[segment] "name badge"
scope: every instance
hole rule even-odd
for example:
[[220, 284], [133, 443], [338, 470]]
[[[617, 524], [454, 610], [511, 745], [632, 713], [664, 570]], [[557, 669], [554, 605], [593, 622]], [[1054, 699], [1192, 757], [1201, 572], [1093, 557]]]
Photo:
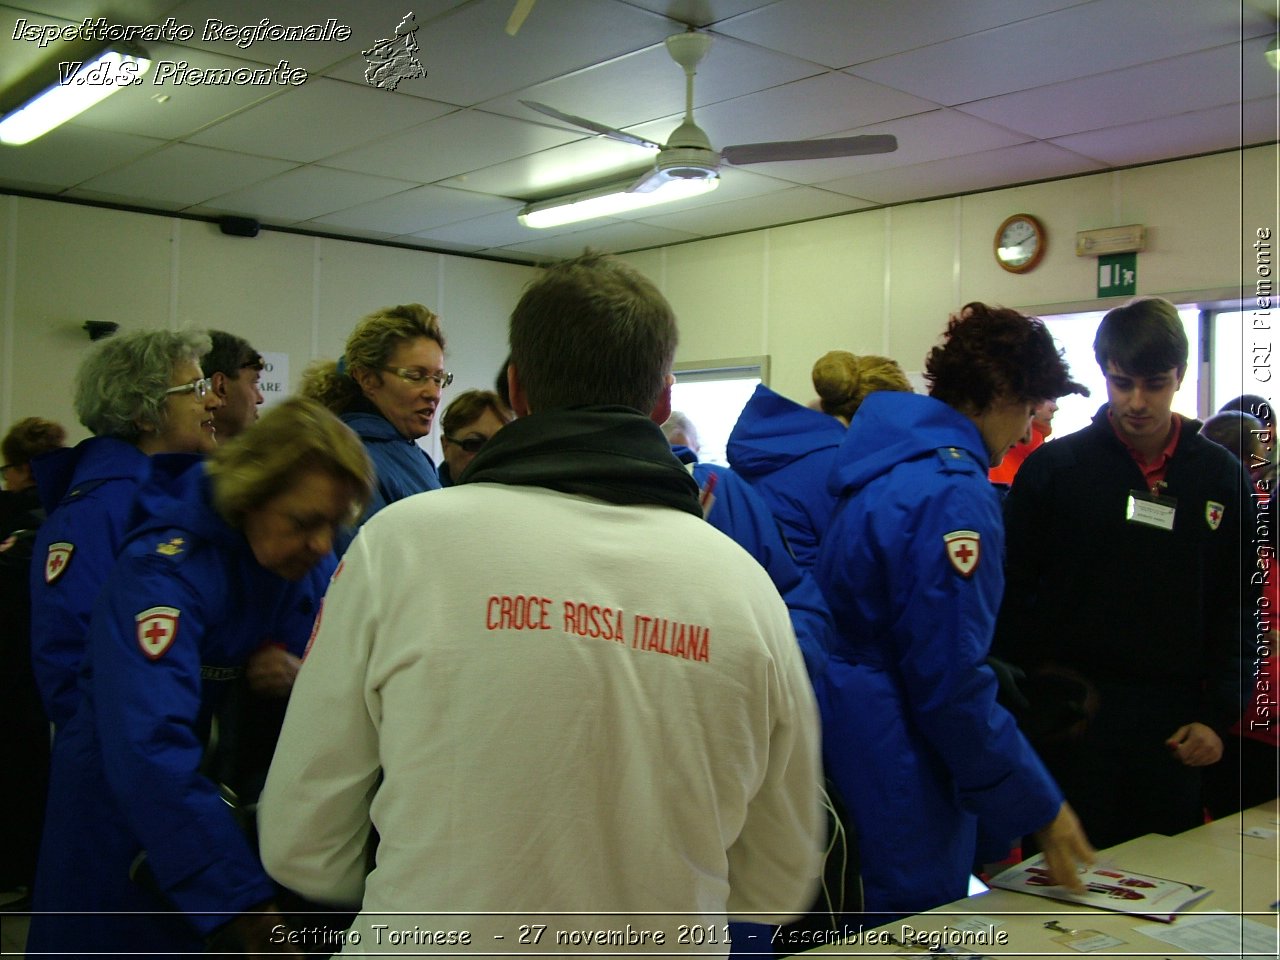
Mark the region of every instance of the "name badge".
[[1126, 518], [1128, 522], [1165, 530], [1173, 530], [1177, 500], [1173, 497], [1152, 495], [1142, 491], [1131, 490], [1127, 500]]

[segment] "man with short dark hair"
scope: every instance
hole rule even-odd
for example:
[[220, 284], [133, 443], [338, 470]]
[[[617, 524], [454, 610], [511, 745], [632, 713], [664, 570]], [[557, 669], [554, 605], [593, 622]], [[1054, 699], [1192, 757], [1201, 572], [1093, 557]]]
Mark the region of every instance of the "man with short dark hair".
[[205, 376], [211, 379], [213, 391], [224, 403], [214, 414], [216, 434], [220, 440], [230, 439], [252, 426], [259, 416], [258, 407], [264, 403], [264, 397], [258, 385], [265, 364], [261, 354], [242, 338], [222, 331], [209, 330], [213, 348], [201, 358], [201, 366]]
[[1106, 377], [1108, 400], [1088, 427], [1043, 446], [1027, 460], [1015, 479], [1006, 504], [1008, 584], [997, 637], [1000, 654], [1029, 670], [1065, 668], [1084, 676], [1097, 690], [1099, 707], [1079, 739], [1042, 747], [1042, 753], [1095, 844], [1107, 847], [1150, 832], [1172, 834], [1203, 823], [1200, 768], [1218, 761], [1222, 752], [1221, 733], [1240, 717], [1239, 661], [1250, 617], [1241, 605], [1249, 590], [1240, 528], [1251, 501], [1244, 470], [1225, 450], [1197, 435], [1198, 424], [1171, 411], [1186, 370], [1189, 345], [1175, 306], [1159, 298], [1142, 298], [1106, 313], [1095, 337], [1095, 357]]
[[[336, 574], [292, 700], [259, 811], [263, 861], [275, 879], [314, 901], [361, 907], [350, 933], [371, 944], [388, 913], [457, 910], [480, 950], [582, 944], [557, 938], [576, 927], [609, 930], [608, 953], [681, 951], [680, 926], [699, 928], [694, 947], [722, 954], [729, 915], [779, 923], [809, 906], [821, 865], [820, 766], [816, 707], [785, 605], [761, 567], [702, 518], [696, 483], [672, 454], [658, 425], [669, 413], [676, 326], [671, 307], [651, 283], [617, 260], [591, 254], [549, 269], [530, 285], [511, 316], [510, 396], [519, 418], [490, 438], [455, 488], [391, 504], [365, 524]], [[365, 877], [373, 813], [378, 823], [377, 869]]]

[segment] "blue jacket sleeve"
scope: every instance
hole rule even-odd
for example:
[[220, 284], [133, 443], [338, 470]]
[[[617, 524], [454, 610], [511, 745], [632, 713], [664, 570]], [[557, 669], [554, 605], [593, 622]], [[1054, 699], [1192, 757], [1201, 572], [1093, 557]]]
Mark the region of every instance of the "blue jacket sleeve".
[[[163, 891], [203, 935], [272, 896], [274, 889], [214, 784], [199, 772], [203, 753], [201, 672], [206, 629], [229, 594], [215, 567], [196, 554], [173, 558], [126, 553], [104, 590], [90, 627], [89, 654], [92, 660], [92, 691], [107, 780]], [[166, 631], [172, 629], [172, 640], [164, 647]]]
[[[960, 803], [979, 817], [982, 835], [1012, 839], [1045, 826], [1057, 813], [1063, 795], [1017, 727], [1014, 718], [996, 702], [997, 680], [986, 662], [1003, 585], [1003, 537], [996, 499], [975, 497], [976, 485], [987, 481], [976, 477], [970, 482], [947, 482], [930, 491], [928, 496], [898, 499], [903, 516], [884, 515], [873, 527], [877, 549], [898, 567], [890, 571], [889, 582], [895, 584], [898, 642], [894, 662], [914, 720], [947, 767], [957, 787]], [[977, 534], [978, 564], [967, 577], [950, 561], [945, 536], [960, 530]], [[904, 531], [912, 531], [903, 550]]]
[[704, 490], [710, 476], [716, 477], [711, 507], [707, 520], [749, 552], [766, 571], [786, 604], [794, 630], [811, 678], [815, 678], [825, 669], [826, 657], [832, 641], [833, 624], [825, 599], [811, 576], [797, 565], [776, 520], [762, 498], [743, 480], [731, 471], [699, 463], [694, 470], [695, 479]]
[[[72, 718], [79, 704], [78, 675], [85, 652], [86, 638], [94, 601], [113, 568], [124, 532], [125, 520], [133, 490], [130, 485], [127, 498], [97, 498], [67, 505], [50, 516], [38, 534], [30, 572], [32, 603], [32, 664], [37, 685], [49, 720], [57, 726], [63, 726]], [[50, 545], [70, 542], [72, 552], [50, 557]], [[64, 571], [47, 570], [50, 564], [65, 564]]]

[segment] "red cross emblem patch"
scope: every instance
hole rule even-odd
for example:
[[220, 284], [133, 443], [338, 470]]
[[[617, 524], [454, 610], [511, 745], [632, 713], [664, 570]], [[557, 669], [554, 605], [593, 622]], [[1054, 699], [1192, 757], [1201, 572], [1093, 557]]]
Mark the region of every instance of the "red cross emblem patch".
[[155, 606], [136, 614], [136, 636], [142, 652], [151, 660], [156, 660], [163, 656], [172, 645], [176, 637], [180, 613], [178, 609], [166, 606]]
[[976, 570], [980, 557], [980, 533], [969, 530], [958, 530], [947, 534], [943, 538], [948, 559], [957, 572], [967, 578]]
[[1206, 501], [1205, 508], [1205, 518], [1207, 523], [1211, 530], [1217, 530], [1221, 523], [1225, 510], [1224, 504], [1213, 501]]
[[46, 584], [52, 584], [64, 574], [71, 560], [75, 548], [73, 544], [68, 542], [56, 542], [49, 545], [44, 568], [44, 577]]

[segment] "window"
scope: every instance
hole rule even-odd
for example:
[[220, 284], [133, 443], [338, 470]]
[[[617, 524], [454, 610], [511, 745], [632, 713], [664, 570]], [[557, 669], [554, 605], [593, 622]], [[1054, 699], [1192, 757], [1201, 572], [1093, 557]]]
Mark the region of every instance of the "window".
[[698, 433], [699, 443], [698, 455], [701, 461], [728, 466], [725, 451], [728, 438], [746, 402], [760, 383], [768, 377], [768, 357], [752, 357], [719, 360], [676, 363], [674, 373], [677, 380], [672, 391], [672, 410], [685, 414], [693, 423]]

